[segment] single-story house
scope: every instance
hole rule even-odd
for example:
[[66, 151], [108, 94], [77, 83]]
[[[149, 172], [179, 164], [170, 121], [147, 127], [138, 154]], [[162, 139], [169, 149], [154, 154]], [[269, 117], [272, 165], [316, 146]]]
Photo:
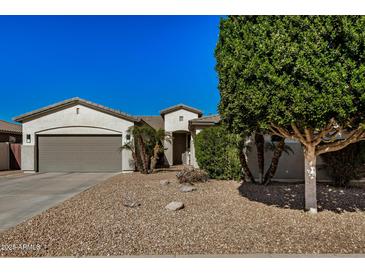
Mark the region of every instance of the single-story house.
[[[21, 163], [22, 170], [32, 172], [96, 172], [121, 171], [125, 172], [134, 171], [134, 166], [131, 151], [121, 148], [130, 138], [128, 129], [135, 125], [147, 124], [156, 129], [162, 128], [172, 137], [172, 141], [165, 141], [165, 159], [168, 165], [176, 165], [185, 164], [199, 167], [195, 157], [194, 140], [196, 135], [205, 128], [216, 125], [221, 121], [219, 115], [204, 116], [201, 110], [182, 104], [172, 106], [160, 111], [160, 115], [148, 116], [134, 116], [79, 98], [73, 98], [18, 116], [13, 120], [22, 123], [23, 139]], [[304, 180], [304, 160], [302, 146], [294, 140], [286, 139], [286, 145], [291, 147], [294, 153], [282, 154], [275, 178], [282, 180]], [[247, 155], [249, 165], [253, 173], [257, 175], [257, 157], [254, 145]], [[323, 169], [320, 157], [317, 162], [318, 168], [317, 177], [320, 181], [328, 178]], [[272, 152], [267, 151], [265, 157], [265, 167], [269, 166]], [[269, 136], [266, 136], [266, 141], [269, 142]]]
[[156, 129], [161, 128], [172, 136], [172, 142], [166, 142], [165, 158], [169, 165], [189, 164], [196, 166], [193, 141], [196, 132], [207, 126], [211, 125], [218, 121], [216, 116], [206, 116], [198, 109], [181, 104], [161, 110], [160, 115], [150, 116], [134, 116], [79, 98], [73, 98], [33, 111], [14, 118], [15, 121], [22, 123], [23, 138], [22, 155], [22, 170], [33, 172], [55, 172], [60, 171], [71, 172], [134, 171], [131, 151], [120, 148], [131, 138], [127, 130], [132, 126], [145, 123]]

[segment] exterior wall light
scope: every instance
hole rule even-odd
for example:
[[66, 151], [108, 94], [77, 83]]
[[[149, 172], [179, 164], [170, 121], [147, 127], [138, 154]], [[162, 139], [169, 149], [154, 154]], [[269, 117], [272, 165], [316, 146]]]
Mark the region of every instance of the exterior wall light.
[[26, 143], [31, 143], [31, 135], [30, 134], [26, 134]]

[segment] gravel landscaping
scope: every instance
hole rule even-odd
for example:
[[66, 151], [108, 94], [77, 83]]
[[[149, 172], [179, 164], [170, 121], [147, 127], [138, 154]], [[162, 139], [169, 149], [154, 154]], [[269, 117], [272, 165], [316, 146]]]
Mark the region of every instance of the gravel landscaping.
[[[175, 176], [176, 172], [162, 172], [150, 175], [144, 175], [136, 173], [118, 175], [15, 227], [0, 234], [1, 256], [81, 256], [166, 255], [218, 255], [273, 254], [365, 254], [365, 190], [358, 188], [341, 189], [319, 184], [318, 189], [321, 211], [315, 215], [303, 212], [303, 185], [285, 184], [274, 184], [268, 187], [245, 184], [241, 186], [237, 182], [212, 180], [194, 185], [195, 191], [181, 192]], [[165, 208], [170, 202], [181, 202], [185, 206], [176, 212]], [[167, 179], [170, 183], [160, 183]]]

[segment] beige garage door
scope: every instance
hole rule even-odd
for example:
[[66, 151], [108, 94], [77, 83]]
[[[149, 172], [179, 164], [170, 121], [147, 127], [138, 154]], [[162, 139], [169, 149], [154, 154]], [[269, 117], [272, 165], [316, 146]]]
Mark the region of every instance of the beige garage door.
[[122, 136], [86, 136], [64, 135], [62, 136], [38, 136], [38, 170], [41, 172], [110, 172], [121, 171], [122, 167], [122, 157], [121, 152]]

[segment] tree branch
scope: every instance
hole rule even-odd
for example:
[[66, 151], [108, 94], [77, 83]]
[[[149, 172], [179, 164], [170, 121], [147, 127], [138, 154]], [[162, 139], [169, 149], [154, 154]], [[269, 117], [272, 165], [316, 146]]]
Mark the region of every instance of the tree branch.
[[277, 131], [272, 127], [269, 127], [269, 129], [273, 135], [276, 135], [282, 137], [282, 134]]
[[275, 131], [277, 135], [285, 138], [289, 138], [293, 137], [290, 133], [283, 128], [282, 128], [271, 123], [271, 127], [275, 129], [274, 131]]
[[337, 151], [344, 148], [349, 145], [358, 141], [365, 139], [365, 131], [361, 128], [360, 127], [350, 132], [350, 134], [346, 139], [326, 144], [320, 145], [318, 146], [316, 150], [316, 154], [317, 156], [324, 153], [330, 152]]
[[295, 133], [295, 137], [297, 137], [302, 144], [307, 145], [308, 145], [308, 143], [305, 139], [302, 134], [299, 130], [295, 123], [291, 123], [291, 126]]
[[313, 143], [315, 146], [318, 145], [327, 134], [331, 133], [331, 131], [335, 130], [335, 134], [336, 136], [338, 132], [342, 130], [342, 128], [338, 126], [336, 129], [336, 126], [337, 124], [334, 118], [331, 118], [330, 122], [327, 125], [317, 136], [313, 139]]
[[312, 134], [312, 130], [307, 128], [305, 128], [305, 136], [308, 143], [312, 142], [313, 137]]

